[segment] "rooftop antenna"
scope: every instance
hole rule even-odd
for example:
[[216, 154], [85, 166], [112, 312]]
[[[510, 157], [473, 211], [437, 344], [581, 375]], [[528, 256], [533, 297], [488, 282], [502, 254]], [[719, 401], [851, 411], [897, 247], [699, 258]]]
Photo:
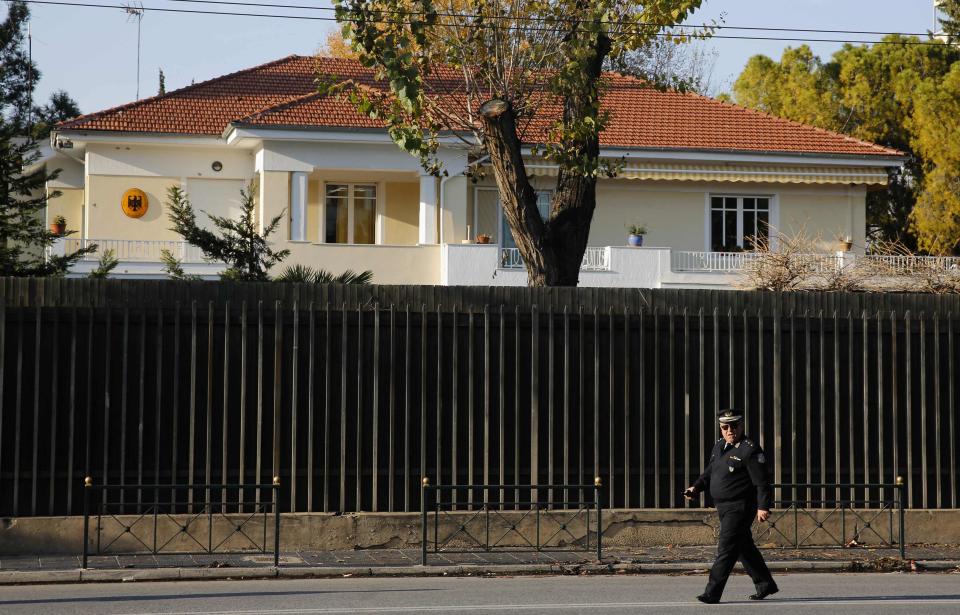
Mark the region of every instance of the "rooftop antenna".
[[136, 100], [139, 100], [140, 68], [141, 29], [141, 24], [144, 13], [144, 9], [141, 2], [131, 2], [122, 6], [127, 16], [128, 23], [136, 18], [137, 28], [137, 67], [136, 90]]

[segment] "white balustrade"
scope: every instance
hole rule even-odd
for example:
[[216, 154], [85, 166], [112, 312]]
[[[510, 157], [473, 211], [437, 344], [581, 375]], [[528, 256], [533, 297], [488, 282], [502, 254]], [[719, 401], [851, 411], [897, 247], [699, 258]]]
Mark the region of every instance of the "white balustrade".
[[881, 264], [885, 268], [896, 274], [907, 274], [918, 271], [953, 271], [960, 270], [960, 257], [926, 256], [904, 255], [870, 255], [862, 258]]
[[[679, 272], [710, 272], [735, 273], [744, 269], [750, 262], [761, 258], [761, 253], [753, 252], [723, 252], [689, 251], [673, 251], [671, 259], [672, 270]], [[843, 265], [843, 260], [834, 254], [797, 254], [794, 258], [804, 260], [814, 272], [823, 273], [833, 270]]]
[[200, 263], [209, 262], [204, 258], [202, 250], [184, 241], [164, 240], [137, 240], [82, 238], [66, 238], [66, 253], [71, 253], [93, 244], [98, 246], [98, 251], [85, 255], [84, 260], [97, 260], [108, 250], [112, 250], [115, 257], [121, 261], [160, 262], [162, 249], [170, 251], [174, 257], [184, 263]]
[[[610, 260], [609, 249], [605, 247], [587, 247], [581, 265], [581, 271], [608, 271], [610, 268]], [[500, 248], [500, 268], [505, 269], [524, 269], [524, 262], [518, 248]]]
[[683, 272], [735, 272], [741, 270], [749, 260], [756, 258], [756, 253], [750, 252], [721, 252], [673, 251], [672, 256], [672, 270]]

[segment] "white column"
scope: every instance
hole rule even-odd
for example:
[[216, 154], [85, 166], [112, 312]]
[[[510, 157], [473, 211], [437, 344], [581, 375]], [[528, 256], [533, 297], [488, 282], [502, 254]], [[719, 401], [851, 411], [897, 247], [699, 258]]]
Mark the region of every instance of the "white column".
[[423, 244], [437, 244], [437, 195], [436, 177], [429, 175], [421, 175], [420, 180], [420, 200], [418, 226], [419, 230], [418, 243]]
[[290, 202], [291, 212], [291, 218], [290, 239], [293, 241], [306, 241], [307, 187], [307, 173], [303, 172], [293, 172], [291, 175], [291, 198]]

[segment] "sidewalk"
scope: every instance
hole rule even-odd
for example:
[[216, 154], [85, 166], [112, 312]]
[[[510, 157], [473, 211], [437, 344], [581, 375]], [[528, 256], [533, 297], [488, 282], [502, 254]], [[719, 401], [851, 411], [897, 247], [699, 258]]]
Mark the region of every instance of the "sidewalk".
[[[507, 575], [527, 574], [704, 573], [711, 565], [715, 551], [713, 546], [697, 547], [659, 547], [605, 550], [603, 560], [598, 562], [593, 554], [581, 552], [537, 553], [533, 552], [453, 553], [428, 554], [428, 566], [420, 566], [421, 552], [416, 549], [384, 549], [282, 553], [279, 568], [273, 568], [273, 554], [207, 555], [170, 554], [115, 556], [90, 556], [88, 570], [80, 570], [80, 556], [0, 556], [0, 584], [99, 581], [170, 580], [223, 578], [394, 576]], [[960, 545], [918, 545], [907, 547], [907, 561], [902, 562], [896, 549], [849, 548], [845, 549], [764, 549], [763, 553], [773, 571], [863, 572], [920, 571], [960, 573]]]

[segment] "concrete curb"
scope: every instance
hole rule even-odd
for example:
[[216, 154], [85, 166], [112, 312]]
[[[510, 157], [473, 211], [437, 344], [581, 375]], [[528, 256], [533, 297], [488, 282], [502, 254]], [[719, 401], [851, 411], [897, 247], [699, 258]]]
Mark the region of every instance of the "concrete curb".
[[[332, 567], [280, 567], [172, 568], [141, 569], [0, 571], [0, 585], [96, 582], [115, 582], [289, 578], [399, 577], [485, 576], [625, 574], [705, 574], [711, 566], [710, 562], [659, 563], [465, 565], [435, 566]], [[775, 572], [872, 572], [855, 561], [775, 561], [767, 564]], [[918, 571], [943, 572], [960, 570], [960, 561], [931, 560], [916, 562]], [[886, 569], [875, 572], [890, 572]]]

